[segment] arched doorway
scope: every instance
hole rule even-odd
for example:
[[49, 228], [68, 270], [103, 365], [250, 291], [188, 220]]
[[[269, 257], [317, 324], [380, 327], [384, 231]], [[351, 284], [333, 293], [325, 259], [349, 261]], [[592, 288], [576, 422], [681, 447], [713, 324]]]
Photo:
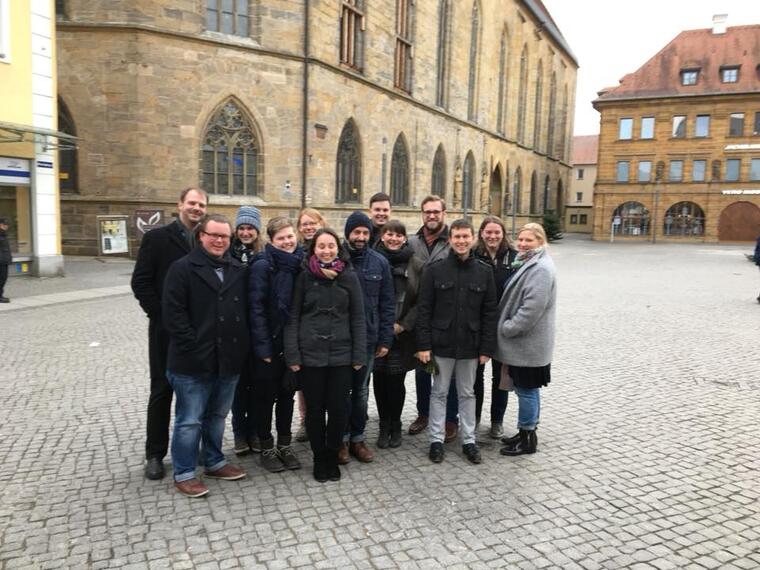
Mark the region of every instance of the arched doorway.
[[[618, 206], [613, 213], [611, 221], [614, 228], [615, 235], [644, 237], [649, 234], [650, 220], [650, 215], [649, 211], [643, 204], [633, 201], [629, 201]], [[614, 225], [616, 217], [620, 223]]]
[[501, 166], [499, 164], [493, 171], [491, 175], [489, 194], [489, 213], [497, 216], [501, 216], [501, 208], [502, 202], [501, 198], [502, 194], [502, 181]]
[[718, 229], [718, 237], [720, 241], [754, 241], [760, 234], [760, 208], [752, 203], [745, 201], [733, 203], [726, 207], [720, 214]]
[[705, 218], [703, 210], [700, 206], [693, 202], [683, 201], [673, 205], [666, 211], [663, 223], [663, 235], [667, 237], [691, 237], [704, 235]]

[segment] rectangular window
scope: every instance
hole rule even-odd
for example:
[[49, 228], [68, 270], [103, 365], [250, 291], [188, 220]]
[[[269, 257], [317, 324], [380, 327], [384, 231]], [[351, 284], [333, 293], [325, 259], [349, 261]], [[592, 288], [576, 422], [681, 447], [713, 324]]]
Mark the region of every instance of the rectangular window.
[[755, 112], [754, 119], [753, 135], [760, 135], [760, 112]]
[[709, 137], [710, 121], [710, 115], [696, 115], [695, 132], [695, 137]]
[[394, 86], [407, 92], [411, 92], [411, 73], [413, 46], [412, 37], [413, 0], [397, 0], [397, 13], [395, 67]]
[[751, 158], [750, 179], [752, 181], [760, 181], [760, 158]]
[[722, 83], [734, 83], [738, 81], [739, 67], [727, 67], [720, 70]]
[[641, 124], [640, 139], [653, 139], [654, 137], [655, 117], [642, 117]]
[[570, 223], [575, 225], [576, 224], [578, 223], [578, 215], [576, 214], [571, 214], [570, 219]]
[[616, 182], [629, 182], [629, 165], [630, 167], [629, 161], [618, 161], [617, 163]]
[[619, 121], [619, 140], [629, 140], [632, 138], [633, 118], [621, 118]]
[[587, 215], [585, 214], [580, 214], [579, 224], [583, 225], [587, 224]]
[[649, 182], [651, 179], [652, 165], [652, 161], [639, 161], [638, 166], [638, 182]]
[[681, 84], [686, 86], [691, 85], [695, 85], [697, 82], [699, 71], [697, 70], [681, 70]]
[[669, 177], [669, 181], [674, 182], [678, 182], [682, 181], [683, 177], [683, 160], [672, 160], [670, 163]]
[[249, 37], [248, 12], [248, 0], [207, 0], [206, 19], [206, 28], [207, 30], [245, 37]]
[[340, 62], [357, 70], [362, 70], [362, 64], [364, 37], [364, 23], [363, 0], [343, 0], [341, 9], [340, 28]]
[[706, 173], [706, 168], [707, 160], [694, 160], [692, 164], [692, 180], [695, 182], [701, 182], [705, 181]]
[[744, 128], [744, 113], [731, 113], [729, 119], [729, 136], [742, 136]]
[[583, 198], [583, 192], [576, 192], [576, 202], [582, 202]]
[[672, 131], [672, 138], [685, 138], [686, 134], [686, 127], [687, 121], [686, 116], [681, 115], [673, 116]]
[[576, 171], [576, 179], [578, 180], [582, 180], [584, 177], [584, 169], [582, 168], [578, 168]]
[[739, 181], [741, 159], [727, 159], [726, 162], [726, 170], [725, 181]]
[[0, 0], [0, 62], [5, 63], [10, 63], [11, 60], [10, 24], [10, 0]]

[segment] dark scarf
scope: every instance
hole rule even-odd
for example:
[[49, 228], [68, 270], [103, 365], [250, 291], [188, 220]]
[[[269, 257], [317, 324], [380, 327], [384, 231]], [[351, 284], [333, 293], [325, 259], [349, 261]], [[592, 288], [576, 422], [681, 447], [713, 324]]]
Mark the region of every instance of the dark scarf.
[[379, 242], [376, 249], [380, 253], [385, 256], [389, 263], [393, 267], [408, 263], [409, 259], [413, 256], [413, 251], [407, 242], [399, 250], [391, 250], [387, 248], [383, 242]]
[[271, 281], [270, 282], [270, 290], [276, 299], [278, 312], [288, 319], [294, 281], [296, 275], [299, 271], [305, 254], [299, 245], [294, 252], [290, 253], [276, 248], [270, 244], [266, 244], [265, 249], [265, 254], [269, 260]]
[[317, 259], [316, 255], [313, 255], [309, 258], [307, 266], [309, 270], [317, 279], [324, 280], [334, 280], [345, 268], [345, 263], [338, 258], [327, 264], [322, 263]]
[[429, 250], [435, 242], [443, 233], [446, 228], [446, 225], [442, 225], [440, 229], [436, 233], [431, 233], [427, 228], [427, 226], [423, 226], [422, 230], [423, 232], [423, 237]]
[[226, 272], [227, 268], [229, 267], [231, 260], [230, 254], [228, 250], [224, 253], [222, 257], [218, 257], [211, 255], [200, 243], [196, 248], [201, 251], [210, 266], [215, 270], [221, 268]]

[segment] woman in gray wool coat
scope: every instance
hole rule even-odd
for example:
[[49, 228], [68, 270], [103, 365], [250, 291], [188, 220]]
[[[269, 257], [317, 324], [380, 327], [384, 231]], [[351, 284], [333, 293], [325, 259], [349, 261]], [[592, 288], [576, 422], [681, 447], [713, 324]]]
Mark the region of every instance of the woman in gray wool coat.
[[541, 224], [529, 223], [521, 228], [516, 239], [518, 253], [512, 266], [518, 269], [507, 282], [499, 307], [496, 359], [505, 365], [502, 370], [502, 386], [513, 386], [519, 402], [518, 419], [518, 435], [501, 439], [504, 446], [499, 453], [509, 456], [534, 453], [537, 447], [536, 429], [540, 412], [540, 388], [549, 384], [551, 378], [550, 371], [555, 335], [556, 299], [556, 277], [554, 264], [546, 249], [546, 234]]

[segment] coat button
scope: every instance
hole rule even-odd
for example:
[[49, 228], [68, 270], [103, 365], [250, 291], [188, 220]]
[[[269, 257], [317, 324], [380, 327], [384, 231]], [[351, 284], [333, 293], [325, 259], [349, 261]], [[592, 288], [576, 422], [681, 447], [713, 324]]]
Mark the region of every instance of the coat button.
[[222, 339], [223, 338], [219, 337], [217, 339], [217, 344], [222, 344]]
[[236, 322], [240, 322], [240, 318], [239, 316], [235, 316], [237, 317], [235, 318]]
[[239, 300], [238, 296], [234, 296], [234, 301], [237, 302]]
[[219, 296], [218, 300], [221, 301], [223, 301], [223, 296]]
[[237, 337], [233, 337], [233, 343], [237, 343], [237, 339], [238, 341]]
[[220, 322], [224, 322], [225, 318], [224, 320], [224, 316], [220, 316], [219, 318]]

